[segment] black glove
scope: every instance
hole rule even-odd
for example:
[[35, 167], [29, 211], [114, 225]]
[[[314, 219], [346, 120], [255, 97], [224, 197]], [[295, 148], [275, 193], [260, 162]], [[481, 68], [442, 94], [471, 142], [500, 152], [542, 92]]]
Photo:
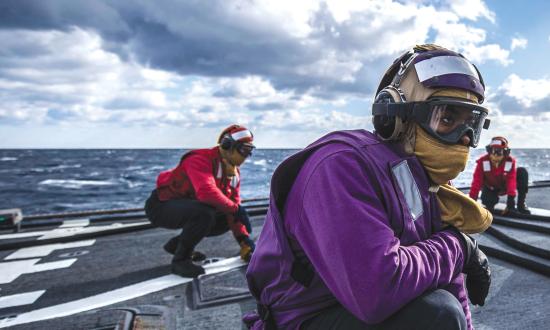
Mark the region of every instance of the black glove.
[[241, 239], [241, 243], [243, 242], [251, 248], [253, 252], [255, 249], [255, 242], [248, 236]]
[[246, 210], [243, 206], [239, 204], [237, 212], [234, 215], [236, 220], [240, 222], [244, 225], [247, 230], [248, 234], [252, 233], [252, 229], [250, 221], [248, 214]]
[[483, 306], [488, 293], [491, 281], [491, 273], [488, 260], [486, 256], [479, 248], [476, 240], [468, 235], [459, 232], [455, 229], [459, 234], [466, 248], [464, 262], [463, 271], [466, 275], [466, 285], [470, 302], [475, 305]]

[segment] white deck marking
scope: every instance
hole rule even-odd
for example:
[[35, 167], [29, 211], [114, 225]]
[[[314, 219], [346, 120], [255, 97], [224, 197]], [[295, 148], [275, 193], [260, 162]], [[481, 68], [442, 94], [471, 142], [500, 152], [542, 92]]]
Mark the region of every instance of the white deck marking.
[[50, 270], [64, 268], [71, 266], [77, 259], [68, 259], [60, 261], [50, 262], [39, 264], [34, 264], [41, 259], [31, 259], [16, 261], [4, 262], [0, 263], [0, 284], [10, 283], [21, 275], [26, 274]]
[[114, 223], [110, 225], [106, 226], [79, 227], [60, 228], [49, 231], [39, 238], [39, 240], [47, 239], [60, 237], [73, 236], [77, 234], [89, 233], [98, 232], [109, 230], [117, 228], [124, 228], [133, 227], [145, 224], [150, 224], [147, 220], [146, 222], [142, 222], [129, 224]]
[[36, 236], [42, 236], [38, 239], [43, 239], [61, 237], [72, 236], [78, 234], [98, 232], [109, 230], [117, 228], [126, 228], [149, 224], [148, 220], [141, 222], [128, 224], [114, 223], [110, 225], [102, 226], [80, 227], [70, 227], [62, 228], [60, 227], [52, 230], [44, 231], [37, 231], [25, 233], [16, 233], [10, 234], [0, 235], [0, 239], [13, 239]]
[[[62, 317], [106, 306], [155, 292], [186, 283], [191, 282], [192, 278], [183, 278], [173, 274], [164, 276], [138, 283], [118, 289], [93, 296], [61, 304], [40, 309], [17, 315], [17, 316], [0, 320], [0, 328], [44, 320]], [[222, 272], [245, 265], [239, 256], [218, 261], [204, 266], [207, 274], [213, 274]]]
[[88, 219], [78, 219], [76, 220], [69, 220], [63, 221], [63, 224], [58, 228], [77, 227], [85, 227], [89, 225], [90, 224], [90, 220]]
[[[532, 215], [550, 217], [550, 210], [546, 209], [537, 208], [533, 207], [529, 207], [530, 210]], [[495, 205], [495, 209], [498, 210], [502, 210], [507, 207], [505, 203], [499, 203]]]
[[55, 250], [59, 250], [93, 245], [95, 242], [95, 240], [86, 240], [82, 241], [72, 242], [66, 243], [48, 244], [34, 247], [22, 248], [14, 252], [5, 258], [4, 260], [22, 259], [29, 258], [43, 257], [48, 255]]
[[18, 233], [8, 234], [0, 235], [0, 239], [13, 239], [29, 237], [38, 236], [43, 235], [49, 231], [32, 231], [34, 232], [30, 232]]
[[11, 307], [26, 305], [34, 303], [46, 290], [39, 290], [41, 291], [36, 291], [18, 294], [6, 296], [0, 296], [0, 309], [4, 308]]

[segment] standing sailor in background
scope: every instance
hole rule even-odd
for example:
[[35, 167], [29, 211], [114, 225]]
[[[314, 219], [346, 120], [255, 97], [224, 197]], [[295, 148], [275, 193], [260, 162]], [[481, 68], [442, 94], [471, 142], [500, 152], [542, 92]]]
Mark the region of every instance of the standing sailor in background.
[[486, 146], [487, 153], [477, 160], [473, 178], [469, 195], [472, 199], [477, 200], [480, 190], [482, 190], [481, 197], [481, 201], [490, 212], [493, 212], [495, 206], [498, 202], [501, 195], [507, 195], [507, 200], [506, 207], [502, 214], [516, 211], [515, 197], [518, 196], [517, 207], [517, 211], [524, 214], [531, 214], [525, 203], [526, 197], [528, 190], [528, 173], [526, 169], [522, 167], [516, 168], [516, 159], [510, 155], [510, 149], [506, 138], [500, 136], [492, 137], [490, 144]]
[[151, 223], [157, 226], [170, 229], [182, 229], [181, 234], [169, 240], [164, 246], [165, 250], [174, 255], [172, 262], [172, 272], [185, 277], [196, 277], [204, 273], [203, 267], [194, 264], [192, 259], [204, 259], [204, 255], [193, 252], [196, 245], [206, 236], [217, 236], [231, 230], [240, 247], [240, 255], [243, 260], [248, 261], [256, 245], [250, 237], [251, 227], [248, 215], [245, 209], [240, 203], [240, 172], [239, 167], [252, 152], [255, 147], [253, 143], [253, 135], [247, 128], [237, 125], [232, 125], [222, 131], [218, 139], [218, 146], [208, 149], [193, 150], [183, 155], [177, 167], [160, 173], [157, 179], [157, 185], [146, 202], [145, 211]]
[[484, 231], [491, 224], [492, 216], [486, 209], [447, 183], [465, 169], [470, 148], [477, 145], [483, 128], [488, 128], [487, 109], [479, 105], [484, 99], [484, 83], [475, 66], [459, 54], [435, 45], [421, 45], [397, 58], [384, 76], [378, 88], [373, 107], [375, 133], [362, 130], [339, 131], [328, 134], [283, 162], [272, 176], [269, 210], [254, 254], [247, 270], [248, 285], [257, 302], [257, 312], [246, 315], [243, 320], [252, 329], [472, 329], [468, 298], [474, 304], [483, 305], [490, 285], [490, 273], [487, 257], [478, 249], [476, 241], [464, 234]]

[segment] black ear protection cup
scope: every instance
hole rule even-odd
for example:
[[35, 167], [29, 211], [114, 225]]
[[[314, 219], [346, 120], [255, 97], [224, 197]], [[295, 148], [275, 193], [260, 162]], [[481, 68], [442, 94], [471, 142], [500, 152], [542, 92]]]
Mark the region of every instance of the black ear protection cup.
[[225, 150], [230, 150], [233, 146], [235, 142], [232, 137], [228, 134], [224, 135], [220, 143], [220, 147]]
[[[373, 125], [378, 135], [384, 139], [389, 140], [397, 139], [403, 130], [404, 121], [400, 118], [395, 116], [377, 115], [373, 117]], [[382, 104], [399, 103], [406, 102], [405, 97], [401, 90], [390, 85], [380, 91], [375, 98], [374, 103]]]
[[[377, 89], [377, 93], [375, 98], [374, 103], [386, 104], [393, 103], [399, 103], [406, 102], [404, 94], [399, 88], [399, 82], [395, 80], [397, 77], [401, 78], [405, 73], [412, 59], [414, 52], [409, 51], [403, 54], [392, 63], [385, 73]], [[402, 119], [396, 116], [376, 115], [372, 118], [373, 125], [378, 135], [385, 140], [393, 140], [398, 139], [403, 132], [404, 123]]]

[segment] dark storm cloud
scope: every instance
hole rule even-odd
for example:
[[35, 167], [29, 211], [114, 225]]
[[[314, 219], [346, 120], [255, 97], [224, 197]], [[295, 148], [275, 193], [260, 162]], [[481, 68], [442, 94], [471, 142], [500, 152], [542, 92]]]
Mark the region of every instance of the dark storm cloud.
[[277, 102], [257, 103], [259, 102], [251, 102], [247, 104], [247, 108], [250, 110], [273, 110], [284, 109], [285, 105], [285, 103]]
[[501, 92], [491, 98], [491, 101], [495, 103], [504, 115], [535, 115], [550, 111], [550, 95], [540, 100], [532, 101], [527, 105], [522, 103], [516, 98], [509, 96], [502, 92]]
[[[324, 74], [316, 71], [316, 62], [324, 58], [327, 51], [336, 50], [346, 58], [346, 52], [352, 53], [365, 46], [364, 36], [355, 34], [351, 26], [338, 25], [323, 5], [310, 23], [314, 31], [305, 38], [296, 37], [285, 31], [276, 24], [264, 24], [260, 21], [243, 19], [238, 13], [247, 11], [248, 2], [243, 1], [238, 4], [225, 1], [130, 1], [9, 0], [0, 2], [0, 29], [66, 30], [76, 27], [93, 30], [102, 36], [104, 48], [119, 55], [123, 60], [131, 58], [151, 67], [179, 73], [183, 75], [193, 75], [219, 77], [233, 77], [249, 75], [259, 75], [270, 81], [278, 90], [294, 90], [298, 93], [313, 92], [319, 97], [332, 98], [340, 92], [364, 94], [373, 92], [366, 90], [363, 74], [367, 73], [372, 77], [372, 72], [359, 71], [351, 81], [342, 81], [337, 74]], [[229, 96], [231, 91], [219, 91], [218, 96]], [[21, 52], [37, 51], [28, 47]], [[358, 17], [363, 20], [371, 17]]]
[[48, 0], [6, 0], [0, 2], [0, 27], [5, 28], [45, 30], [66, 30], [74, 26], [96, 29], [109, 39], [117, 38], [121, 40], [129, 37], [131, 33], [131, 29], [126, 24], [124, 18], [120, 17], [116, 8], [107, 2], [95, 1]]

